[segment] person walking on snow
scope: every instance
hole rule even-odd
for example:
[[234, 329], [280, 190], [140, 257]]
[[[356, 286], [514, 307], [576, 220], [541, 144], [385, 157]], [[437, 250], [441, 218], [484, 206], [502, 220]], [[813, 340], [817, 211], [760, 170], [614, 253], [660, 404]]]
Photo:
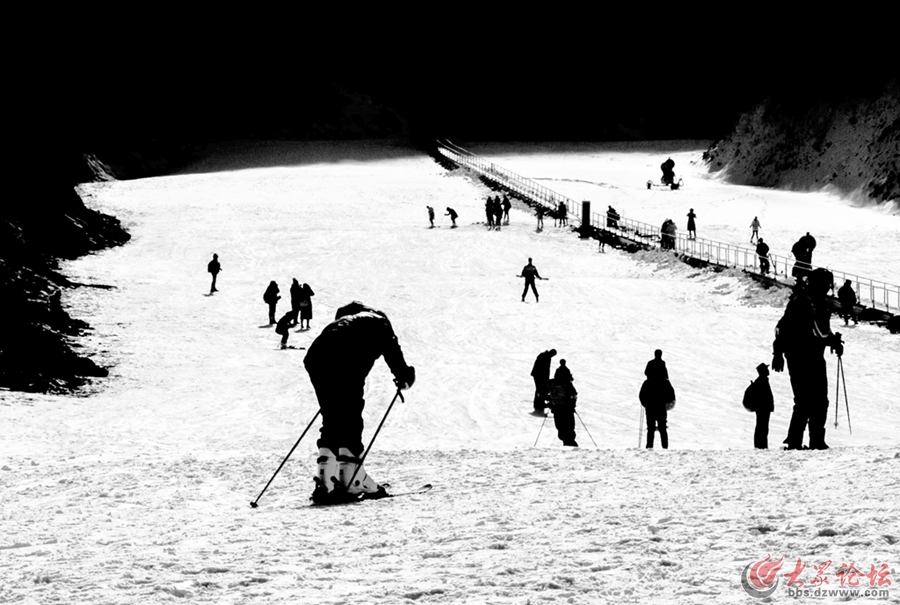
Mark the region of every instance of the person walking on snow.
[[759, 223], [758, 217], [755, 216], [750, 226], [752, 230], [750, 239], [750, 243], [753, 243], [755, 238], [758, 239], [758, 233], [761, 226], [760, 221]]
[[770, 370], [766, 364], [762, 363], [757, 366], [758, 378], [751, 383], [744, 392], [743, 405], [747, 410], [756, 413], [756, 424], [754, 434], [754, 447], [758, 449], [767, 449], [767, 442], [769, 419], [771, 414], [774, 410], [774, 399], [768, 379]]
[[455, 228], [457, 227], [456, 223], [456, 219], [458, 215], [455, 210], [449, 207], [446, 208], [447, 211], [444, 216], [450, 216], [452, 223], [452, 224], [451, 228]]
[[696, 228], [695, 221], [696, 215], [692, 207], [687, 215], [688, 219], [687, 226], [688, 235], [689, 239], [696, 239]]
[[845, 320], [845, 325], [849, 325], [849, 321], [851, 318], [856, 326], [859, 323], [855, 311], [855, 306], [858, 302], [858, 298], [852, 287], [852, 282], [846, 279], [844, 284], [838, 291], [838, 298], [842, 306], [841, 317]]
[[536, 302], [539, 302], [539, 296], [535, 284], [535, 279], [545, 279], [540, 276], [536, 267], [532, 264], [532, 260], [529, 256], [528, 263], [517, 277], [523, 277], [525, 280], [525, 284], [522, 295], [522, 302], [525, 302], [525, 298], [530, 287], [535, 296]]
[[275, 280], [271, 281], [264, 294], [263, 299], [268, 306], [269, 324], [270, 326], [276, 324], [275, 315], [277, 302], [281, 297], [279, 294], [279, 288]]
[[654, 354], [654, 359], [649, 362], [645, 369], [646, 380], [642, 384], [639, 395], [640, 404], [645, 408], [647, 420], [647, 428], [646, 449], [653, 449], [655, 432], [658, 430], [660, 434], [660, 441], [663, 449], [668, 449], [667, 414], [675, 405], [675, 394], [668, 377], [668, 372], [662, 357], [662, 351], [657, 349]]
[[415, 369], [407, 363], [387, 315], [356, 300], [336, 310], [335, 318], [311, 344], [304, 360], [304, 365], [316, 393], [322, 417], [322, 425], [317, 443], [318, 447], [316, 486], [311, 498], [316, 503], [339, 501], [349, 495], [384, 494], [385, 490], [366, 471], [360, 458], [364, 449], [362, 441], [365, 379], [378, 358], [383, 356], [399, 390], [409, 389], [415, 383]]
[[214, 252], [212, 260], [208, 264], [208, 271], [212, 276], [212, 280], [210, 290], [210, 295], [218, 291], [216, 286], [216, 282], [218, 273], [222, 270], [220, 264], [218, 260], [218, 255]]
[[559, 438], [565, 446], [577, 447], [574, 416], [577, 398], [577, 392], [573, 384], [574, 379], [564, 359], [560, 359], [560, 366], [555, 370], [552, 388], [557, 389], [558, 396], [551, 398], [553, 415]]
[[549, 380], [550, 376], [551, 360], [557, 353], [556, 349], [551, 349], [541, 352], [536, 358], [531, 373], [535, 386], [535, 391], [533, 405], [535, 414], [545, 415], [545, 408], [547, 405]]
[[803, 449], [804, 432], [809, 426], [809, 449], [828, 449], [825, 439], [825, 427], [829, 403], [827, 392], [828, 388], [824, 351], [827, 346], [840, 358], [843, 353], [843, 343], [840, 333], [832, 333], [830, 326], [830, 308], [826, 296], [833, 287], [833, 274], [824, 268], [817, 268], [810, 273], [805, 283], [801, 281], [796, 284], [782, 317], [776, 326], [773, 350], [772, 371], [783, 372], [786, 359], [794, 400], [794, 405], [787, 437], [784, 442], [788, 450]]

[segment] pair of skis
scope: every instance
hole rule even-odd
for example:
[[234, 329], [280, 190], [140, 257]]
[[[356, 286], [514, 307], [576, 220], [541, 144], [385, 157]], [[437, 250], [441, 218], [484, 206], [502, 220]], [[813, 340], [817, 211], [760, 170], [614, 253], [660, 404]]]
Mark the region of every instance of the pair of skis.
[[[377, 492], [368, 494], [364, 493], [353, 495], [346, 494], [342, 497], [336, 498], [332, 501], [311, 502], [310, 506], [317, 507], [359, 503], [371, 500], [376, 500], [428, 493], [434, 486], [431, 484], [425, 484], [417, 488], [406, 491], [394, 493], [390, 493], [385, 490], [381, 490]], [[390, 487], [386, 485], [383, 487]]]

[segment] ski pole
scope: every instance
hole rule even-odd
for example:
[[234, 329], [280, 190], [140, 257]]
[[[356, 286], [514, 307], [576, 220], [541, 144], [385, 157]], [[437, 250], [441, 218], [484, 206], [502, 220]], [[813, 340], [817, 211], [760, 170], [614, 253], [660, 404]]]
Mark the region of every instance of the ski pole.
[[542, 430], [547, 418], [547, 414], [545, 413], [542, 423], [537, 436], [533, 447], [536, 447], [537, 444]]
[[640, 410], [639, 432], [638, 447], [639, 448], [641, 447], [643, 428], [643, 422], [644, 410], [643, 405]]
[[251, 508], [257, 508], [259, 499], [260, 499], [281, 469], [290, 457], [303, 438], [312, 426], [322, 410], [317, 410], [315, 415], [282, 462], [281, 463], [278, 468], [255, 500], [250, 503]]
[[[843, 371], [842, 359], [840, 356], [838, 359], [838, 366], [841, 372], [841, 376], [843, 384], [845, 397], [845, 403], [848, 420], [848, 426], [851, 436], [852, 434], [852, 427], [850, 419], [849, 406], [846, 385], [846, 377], [844, 369]], [[836, 406], [838, 403], [836, 400]]]
[[835, 428], [839, 427], [838, 426], [839, 402], [840, 385], [841, 369], [841, 361], [839, 356], [837, 365], [836, 384], [835, 409]]
[[399, 386], [396, 393], [396, 394], [390, 403], [369, 444], [361, 457], [351, 478], [347, 485], [351, 487], [357, 474], [368, 454], [386, 419], [398, 397], [404, 402], [406, 402], [402, 395]]
[[591, 440], [595, 446], [595, 448], [599, 449], [599, 447], [593, 439], [586, 426], [576, 409], [575, 413], [578, 417], [581, 422], [583, 427]]

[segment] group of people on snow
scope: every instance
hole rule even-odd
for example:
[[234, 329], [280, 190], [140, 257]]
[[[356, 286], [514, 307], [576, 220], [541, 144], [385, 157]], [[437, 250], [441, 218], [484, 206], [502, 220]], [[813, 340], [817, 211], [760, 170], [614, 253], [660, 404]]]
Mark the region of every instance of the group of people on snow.
[[[294, 277], [290, 288], [291, 310], [286, 313], [276, 322], [275, 317], [277, 304], [281, 297], [278, 283], [272, 280], [264, 293], [263, 298], [268, 307], [268, 315], [269, 325], [276, 325], [275, 332], [281, 336], [281, 349], [289, 348], [287, 344], [290, 332], [288, 328], [297, 326], [299, 321], [301, 331], [310, 329], [309, 323], [312, 318], [312, 306], [311, 297], [315, 295], [311, 287], [306, 283], [301, 284]], [[302, 325], [305, 320], [306, 326]]]
[[531, 374], [535, 384], [534, 407], [534, 414], [540, 416], [547, 416], [547, 409], [552, 411], [559, 438], [565, 446], [577, 447], [574, 416], [577, 398], [577, 391], [574, 386], [574, 378], [564, 359], [561, 359], [551, 381], [550, 374], [552, 358], [558, 353], [555, 349], [550, 349], [539, 354], [535, 360]]
[[493, 197], [488, 196], [485, 202], [485, 207], [486, 223], [489, 229], [495, 229], [500, 230], [502, 224], [509, 225], [509, 211], [511, 207], [511, 202], [504, 193], [502, 200], [499, 195]]

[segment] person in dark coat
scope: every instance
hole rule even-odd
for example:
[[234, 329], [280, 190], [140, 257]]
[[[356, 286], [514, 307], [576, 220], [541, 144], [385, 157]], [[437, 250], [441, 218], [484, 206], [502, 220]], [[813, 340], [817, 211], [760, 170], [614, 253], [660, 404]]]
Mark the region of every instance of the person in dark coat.
[[293, 278], [290, 290], [291, 309], [294, 313], [292, 326], [296, 326], [298, 317], [300, 312], [300, 304], [302, 289], [300, 284], [296, 278]]
[[[311, 298], [315, 294], [311, 288], [306, 282], [300, 288], [298, 303], [299, 303], [300, 323], [300, 330], [310, 330], [310, 321], [313, 316], [313, 308]], [[306, 326], [303, 325], [304, 319], [306, 322]]]
[[756, 248], [756, 253], [759, 260], [760, 271], [764, 276], [768, 273], [770, 266], [769, 251], [770, 249], [768, 245], [764, 243], [763, 238], [759, 238]]
[[552, 410], [559, 438], [565, 446], [577, 447], [574, 416], [577, 398], [577, 392], [573, 384], [574, 379], [564, 359], [561, 359], [557, 368], [550, 388], [555, 390], [556, 394], [551, 396]]
[[661, 164], [661, 169], [663, 173], [662, 182], [663, 184], [671, 186], [675, 181], [675, 177], [674, 168], [675, 162], [669, 157], [665, 162]]
[[558, 352], [554, 349], [550, 349], [538, 354], [532, 367], [531, 375], [534, 381], [535, 387], [534, 402], [533, 400], [534, 413], [545, 415], [545, 407], [547, 406], [548, 392], [548, 383], [550, 378], [551, 360]]
[[568, 226], [567, 216], [568, 209], [564, 201], [560, 201], [557, 207], [557, 215], [559, 222], [559, 226]]
[[385, 491], [366, 472], [360, 459], [364, 449], [362, 441], [365, 381], [376, 360], [383, 356], [399, 390], [408, 389], [415, 383], [415, 369], [407, 363], [387, 315], [356, 300], [336, 310], [335, 318], [310, 345], [304, 360], [304, 364], [317, 397], [322, 418], [318, 448], [316, 487], [311, 499], [315, 502], [329, 502], [343, 494], [374, 494]]
[[647, 433], [646, 448], [653, 449], [655, 432], [658, 430], [660, 434], [660, 441], [663, 449], [668, 449], [667, 414], [675, 405], [675, 394], [671, 384], [668, 379], [668, 372], [662, 357], [662, 350], [655, 350], [654, 359], [647, 363], [644, 375], [648, 378], [643, 382], [639, 395], [640, 404], [645, 408], [647, 419]]
[[535, 213], [537, 220], [537, 230], [539, 231], [543, 229], [543, 219], [545, 211], [544, 207], [542, 205], [538, 204], [536, 208]]
[[502, 201], [503, 215], [503, 219], [505, 224], [509, 225], [509, 211], [511, 207], [511, 203], [505, 193]]
[[849, 324], [851, 318], [856, 326], [859, 323], [855, 310], [855, 306], [858, 302], [858, 298], [852, 287], [852, 282], [846, 279], [844, 284], [838, 291], [838, 298], [842, 306], [841, 317], [845, 320], [845, 325]]
[[493, 208], [493, 200], [491, 196], [488, 196], [485, 202], [484, 209], [485, 210], [486, 222], [489, 228], [493, 229], [493, 219], [494, 215]]
[[803, 236], [792, 246], [791, 251], [795, 258], [795, 263], [792, 272], [792, 276], [798, 279], [805, 279], [808, 275], [812, 265], [812, 253], [816, 246], [816, 239], [808, 232]]
[[286, 349], [288, 340], [290, 333], [289, 327], [292, 325], [296, 325], [297, 317], [297, 313], [294, 309], [284, 314], [284, 316], [280, 319], [276, 325], [275, 332], [282, 336], [280, 347], [282, 349]]
[[452, 227], [450, 228], [455, 228], [457, 227], [456, 223], [456, 219], [458, 215], [455, 210], [447, 206], [445, 216], [450, 216], [452, 223]]
[[830, 327], [830, 310], [826, 296], [833, 287], [833, 274], [829, 271], [820, 267], [810, 273], [806, 283], [797, 283], [786, 307], [784, 314], [777, 324], [773, 350], [772, 371], [783, 372], [786, 360], [794, 397], [794, 405], [787, 437], [784, 442], [787, 449], [803, 449], [804, 432], [809, 426], [809, 449], [828, 449], [825, 439], [825, 427], [829, 403], [827, 391], [828, 387], [824, 352], [827, 346], [840, 357], [843, 352], [843, 343], [840, 333], [832, 333]]
[[433, 207], [429, 206], [426, 206], [428, 212], [428, 216], [430, 224], [430, 228], [434, 228], [435, 227], [434, 222], [434, 218], [435, 216]]
[[277, 302], [281, 297], [279, 293], [279, 288], [275, 280], [271, 281], [264, 294], [263, 299], [268, 306], [269, 321], [269, 325], [276, 325], [275, 315]]
[[687, 226], [688, 235], [689, 239], [696, 239], [696, 226], [695, 221], [696, 215], [692, 207], [687, 215], [688, 219]]
[[503, 210], [502, 203], [499, 195], [496, 195], [493, 201], [492, 207], [494, 218], [494, 223], [497, 230], [501, 229]]
[[530, 287], [535, 296], [536, 302], [539, 302], [539, 296], [535, 284], [535, 279], [545, 279], [540, 276], [536, 267], [532, 263], [532, 258], [528, 258], [528, 263], [517, 277], [523, 277], [525, 280], [525, 284], [522, 295], [522, 302], [524, 302], [529, 287]]
[[208, 264], [208, 271], [212, 276], [212, 280], [210, 290], [210, 295], [218, 291], [216, 286], [217, 276], [222, 269], [216, 253], [214, 253], [212, 260]]
[[769, 380], [769, 368], [766, 364], [762, 363], [757, 366], [758, 378], [751, 383], [744, 392], [743, 405], [747, 410], [756, 413], [756, 423], [754, 435], [754, 447], [758, 449], [767, 449], [767, 442], [769, 418], [774, 409], [774, 400]]

